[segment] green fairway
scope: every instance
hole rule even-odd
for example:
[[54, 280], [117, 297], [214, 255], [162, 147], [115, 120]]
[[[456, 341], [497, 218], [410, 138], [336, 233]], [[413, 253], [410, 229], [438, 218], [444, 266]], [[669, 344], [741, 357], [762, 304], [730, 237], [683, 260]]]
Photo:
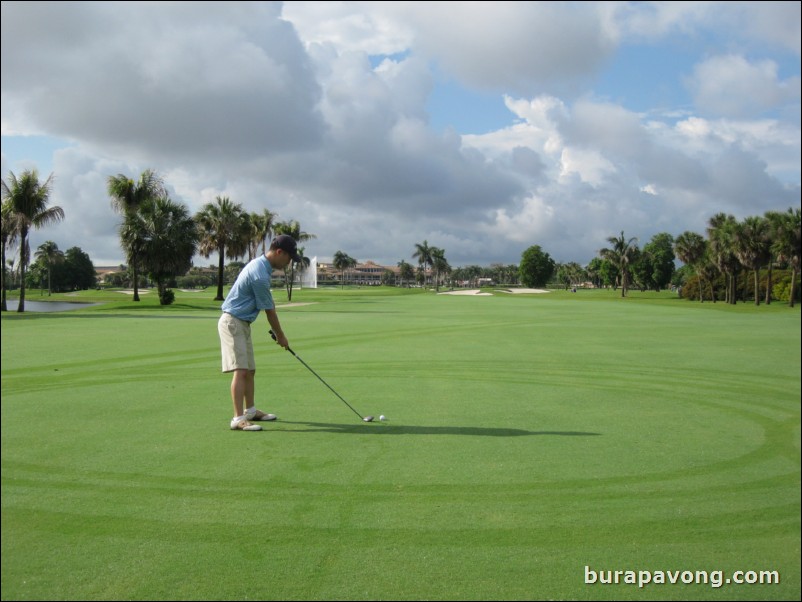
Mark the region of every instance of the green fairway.
[[[601, 599], [782, 600], [800, 597], [800, 308], [691, 303], [663, 294], [633, 292], [626, 300], [611, 291], [556, 292], [538, 295], [447, 296], [422, 291], [379, 288], [301, 290], [278, 312], [293, 350], [363, 415], [387, 415], [387, 422], [364, 423], [301, 364], [271, 340], [264, 316], [255, 325], [257, 406], [280, 416], [258, 433], [230, 431], [230, 376], [221, 374], [215, 292], [177, 293], [176, 304], [162, 309], [152, 297], [136, 304], [114, 292], [89, 292], [74, 299], [105, 302], [89, 309], [51, 314], [2, 314], [2, 599], [409, 600]], [[629, 584], [626, 571], [672, 572], [675, 583]], [[741, 570], [747, 580], [763, 571], [777, 572], [779, 584], [737, 584]], [[600, 584], [617, 571], [619, 584]], [[708, 583], [683, 584], [692, 574]]]

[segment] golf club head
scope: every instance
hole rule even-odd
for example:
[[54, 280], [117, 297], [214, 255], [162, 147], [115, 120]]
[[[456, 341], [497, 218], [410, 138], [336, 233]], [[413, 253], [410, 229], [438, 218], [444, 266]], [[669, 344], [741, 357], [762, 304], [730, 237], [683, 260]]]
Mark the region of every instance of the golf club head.
[[367, 416], [363, 417], [363, 419], [364, 422], [372, 422], [374, 419], [374, 417], [372, 416]]

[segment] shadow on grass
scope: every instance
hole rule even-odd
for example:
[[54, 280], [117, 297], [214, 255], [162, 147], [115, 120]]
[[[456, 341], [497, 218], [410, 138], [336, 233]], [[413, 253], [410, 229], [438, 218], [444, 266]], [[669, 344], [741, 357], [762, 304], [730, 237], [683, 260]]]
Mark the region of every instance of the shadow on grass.
[[416, 426], [392, 425], [384, 423], [362, 424], [346, 424], [281, 421], [277, 424], [297, 425], [304, 426], [309, 428], [294, 428], [283, 430], [267, 428], [268, 431], [289, 433], [302, 432], [318, 432], [352, 434], [369, 435], [450, 435], [504, 437], [533, 436], [600, 436], [602, 433], [575, 431], [534, 431], [510, 428], [459, 426]]

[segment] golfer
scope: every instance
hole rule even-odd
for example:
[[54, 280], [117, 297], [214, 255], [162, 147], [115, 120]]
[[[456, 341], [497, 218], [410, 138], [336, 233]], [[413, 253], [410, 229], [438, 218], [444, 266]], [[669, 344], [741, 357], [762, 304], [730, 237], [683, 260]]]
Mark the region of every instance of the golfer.
[[234, 416], [229, 425], [232, 430], [256, 431], [262, 428], [251, 421], [275, 421], [277, 416], [263, 412], [255, 407], [255, 373], [256, 369], [251, 332], [251, 325], [263, 310], [280, 346], [288, 348], [289, 344], [280, 324], [270, 289], [273, 269], [284, 269], [291, 261], [300, 262], [295, 239], [288, 235], [280, 235], [273, 240], [267, 253], [251, 261], [242, 269], [221, 307], [223, 313], [218, 323], [222, 357], [222, 372], [233, 373], [231, 388]]

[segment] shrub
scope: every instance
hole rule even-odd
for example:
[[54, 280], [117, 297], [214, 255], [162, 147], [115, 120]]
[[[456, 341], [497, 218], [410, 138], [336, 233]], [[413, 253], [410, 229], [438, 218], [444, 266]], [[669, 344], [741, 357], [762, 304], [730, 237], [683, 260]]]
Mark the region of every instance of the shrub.
[[175, 299], [175, 292], [171, 289], [165, 289], [159, 293], [159, 299], [161, 305], [169, 305], [173, 303]]

